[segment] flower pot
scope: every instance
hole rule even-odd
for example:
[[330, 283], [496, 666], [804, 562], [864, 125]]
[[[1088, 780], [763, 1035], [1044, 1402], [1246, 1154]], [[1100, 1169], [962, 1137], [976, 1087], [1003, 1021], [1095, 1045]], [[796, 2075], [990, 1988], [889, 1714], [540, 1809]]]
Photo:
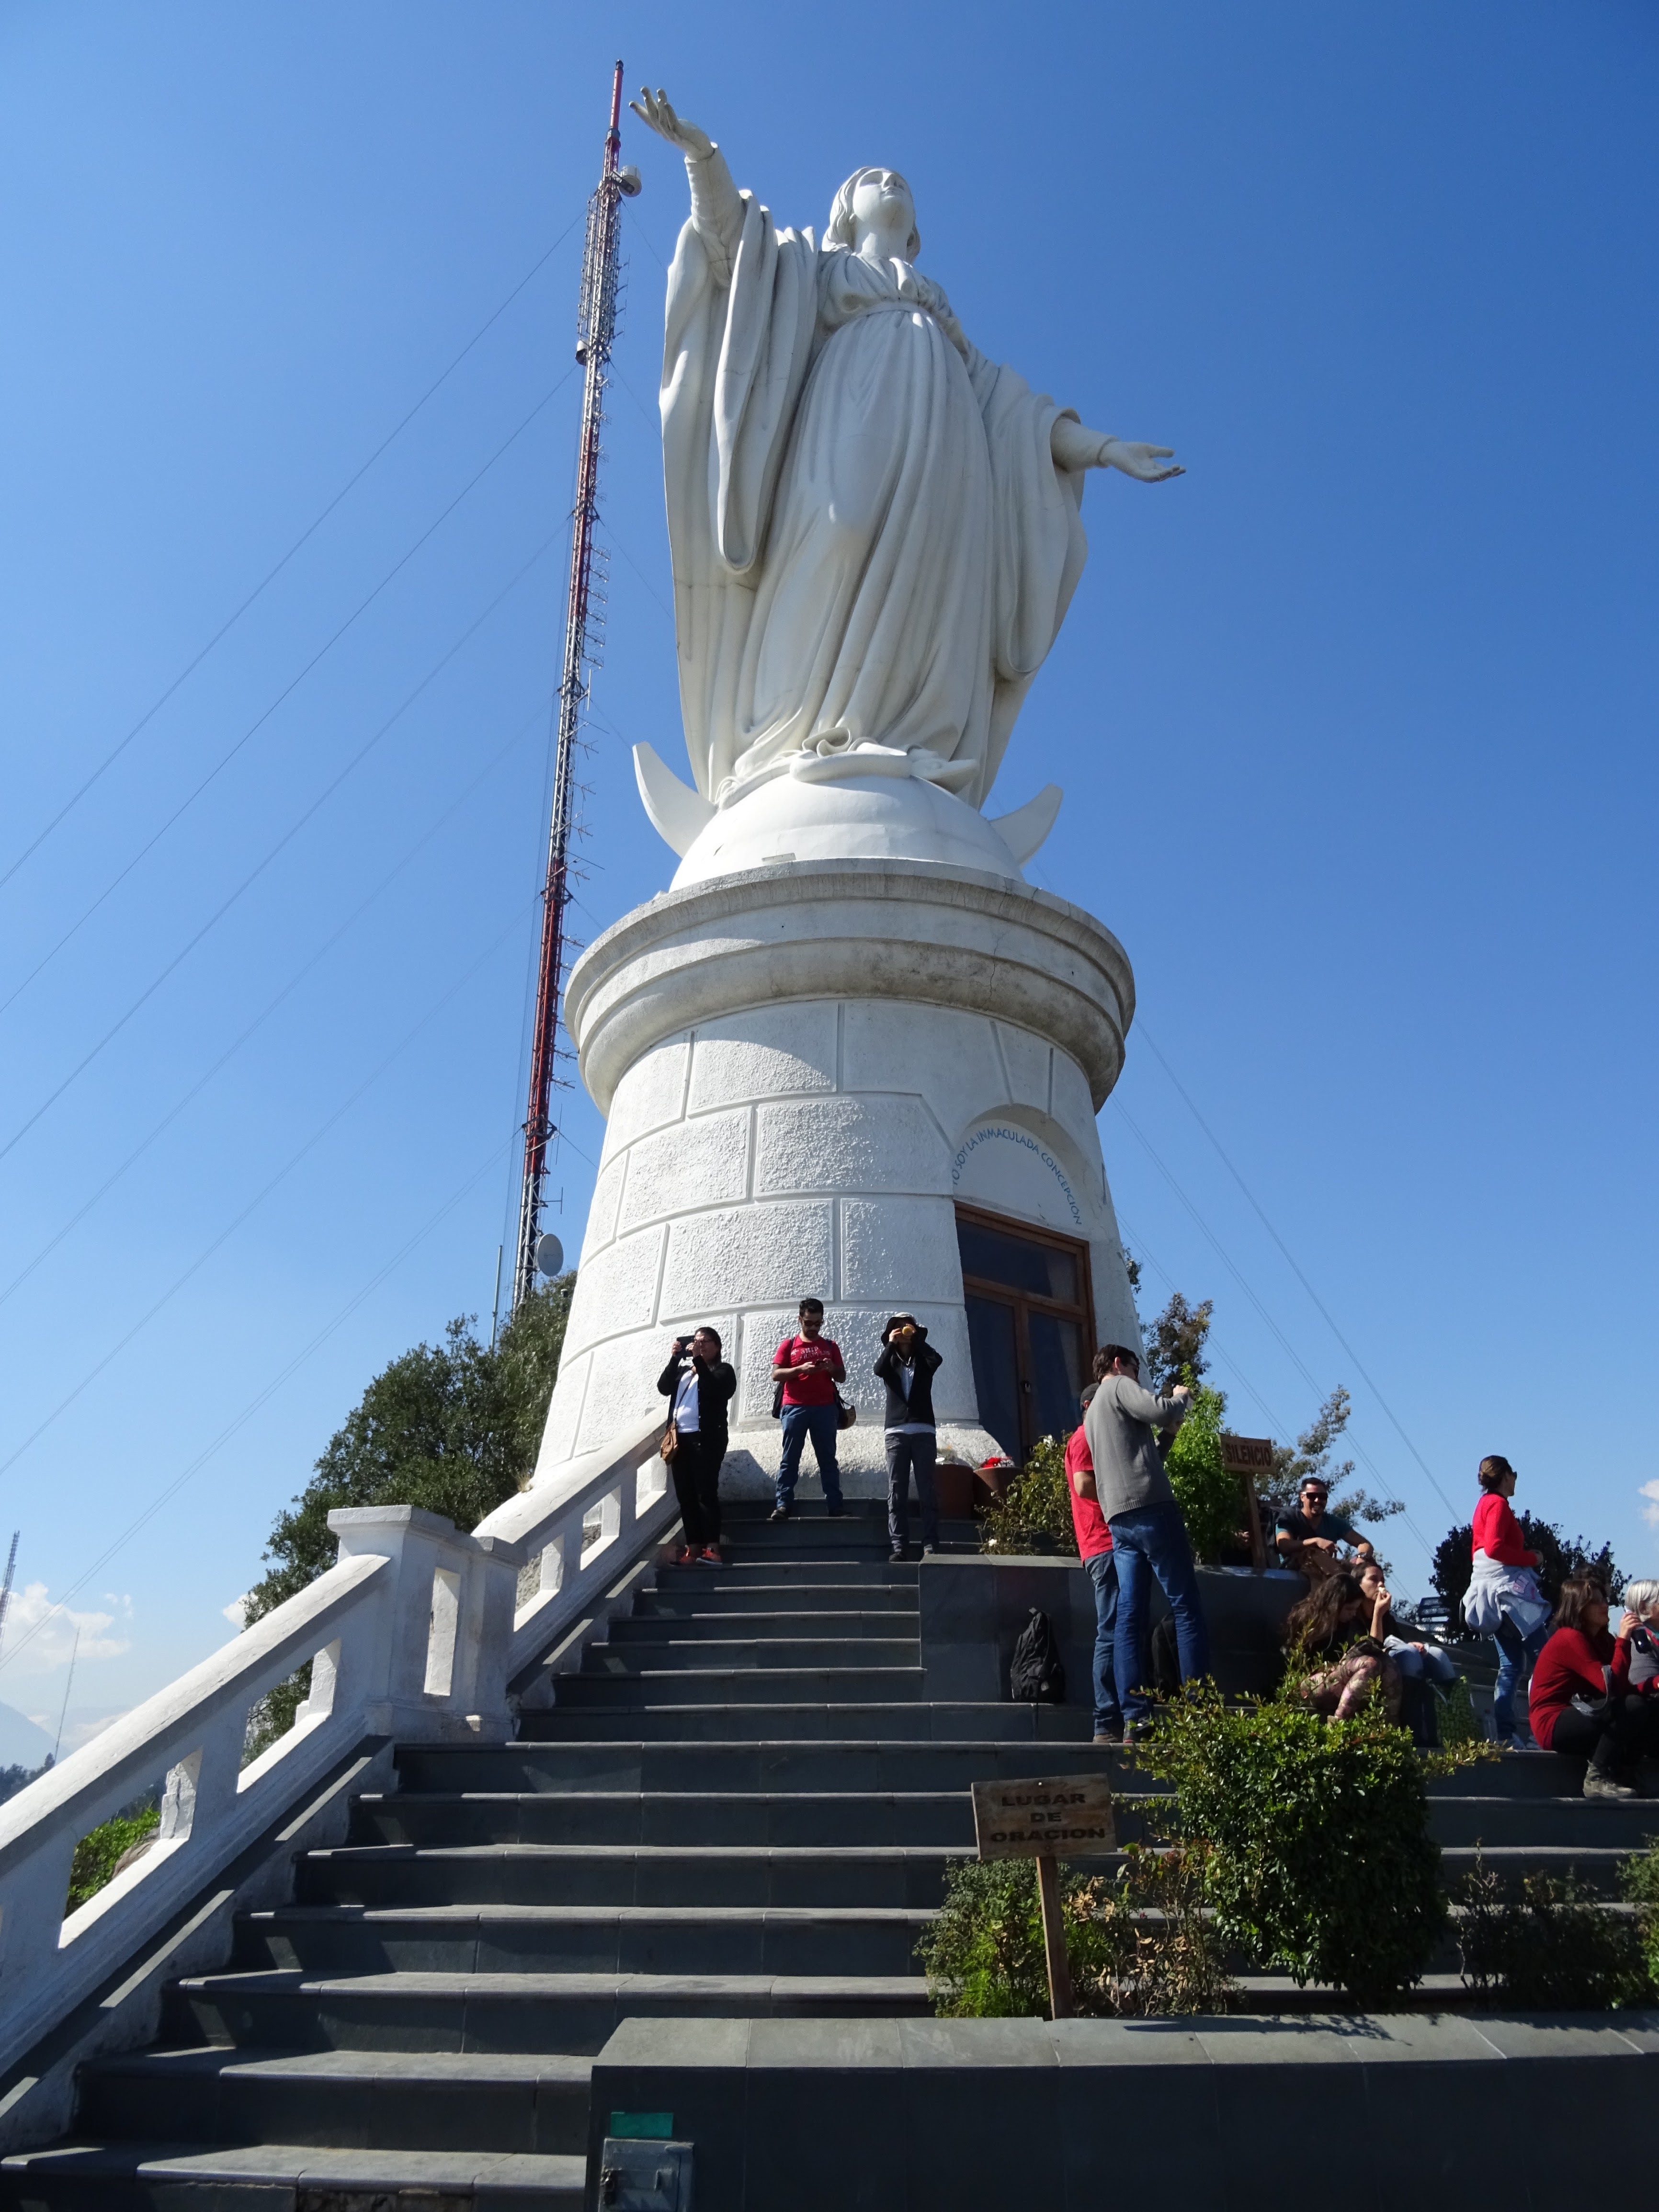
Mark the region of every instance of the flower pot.
[[964, 1463], [945, 1462], [935, 1466], [935, 1484], [939, 1513], [943, 1518], [966, 1519], [970, 1517], [973, 1510], [975, 1492], [975, 1470]]

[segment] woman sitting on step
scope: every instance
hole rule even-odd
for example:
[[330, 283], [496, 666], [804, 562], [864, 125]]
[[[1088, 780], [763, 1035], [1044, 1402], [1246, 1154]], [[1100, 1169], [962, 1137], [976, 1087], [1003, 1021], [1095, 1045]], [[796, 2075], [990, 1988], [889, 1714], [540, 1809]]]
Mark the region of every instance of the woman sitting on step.
[[1396, 1621], [1382, 1566], [1373, 1557], [1355, 1569], [1365, 1602], [1372, 1608], [1372, 1631], [1397, 1666], [1402, 1679], [1401, 1715], [1421, 1747], [1434, 1748], [1438, 1745], [1437, 1719], [1431, 1684], [1446, 1686], [1456, 1680], [1459, 1670], [1451, 1657], [1436, 1644], [1402, 1634], [1402, 1624]]
[[1389, 1720], [1400, 1720], [1402, 1679], [1397, 1661], [1384, 1649], [1382, 1625], [1388, 1618], [1390, 1600], [1385, 1589], [1369, 1601], [1357, 1577], [1345, 1568], [1316, 1581], [1306, 1597], [1292, 1608], [1285, 1623], [1284, 1638], [1290, 1657], [1314, 1662], [1314, 1669], [1300, 1685], [1301, 1695], [1317, 1711], [1337, 1720], [1353, 1717], [1373, 1691], [1380, 1688]]
[[1607, 1591], [1596, 1577], [1579, 1572], [1563, 1581], [1549, 1636], [1534, 1665], [1530, 1692], [1532, 1735], [1540, 1746], [1588, 1762], [1583, 1784], [1585, 1797], [1626, 1799], [1634, 1795], [1633, 1773], [1641, 1757], [1659, 1753], [1659, 1703], [1630, 1683], [1632, 1638], [1644, 1626], [1632, 1613], [1625, 1613], [1617, 1638], [1609, 1634]]

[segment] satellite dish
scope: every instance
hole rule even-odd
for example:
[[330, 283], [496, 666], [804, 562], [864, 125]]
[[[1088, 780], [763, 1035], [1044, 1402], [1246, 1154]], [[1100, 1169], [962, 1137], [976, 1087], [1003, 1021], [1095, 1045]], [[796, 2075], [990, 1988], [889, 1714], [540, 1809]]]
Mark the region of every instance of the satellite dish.
[[550, 1232], [540, 1236], [535, 1248], [535, 1265], [539, 1274], [550, 1278], [558, 1275], [563, 1266], [563, 1252], [562, 1243], [556, 1236]]

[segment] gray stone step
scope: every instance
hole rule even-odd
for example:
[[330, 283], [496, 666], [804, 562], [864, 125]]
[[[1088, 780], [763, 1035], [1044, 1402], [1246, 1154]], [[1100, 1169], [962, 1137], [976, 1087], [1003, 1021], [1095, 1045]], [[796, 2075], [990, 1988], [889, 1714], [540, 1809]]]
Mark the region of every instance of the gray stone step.
[[860, 1551], [853, 1547], [821, 1547], [817, 1556], [782, 1556], [769, 1547], [722, 1543], [724, 1563], [718, 1567], [706, 1563], [662, 1565], [657, 1571], [657, 1589], [670, 1595], [768, 1586], [775, 1589], [865, 1586], [907, 1589], [915, 1605], [920, 1561], [891, 1559], [884, 1545]]
[[1659, 1802], [1641, 1799], [1627, 1802], [1586, 1800], [1580, 1796], [1547, 1798], [1536, 1796], [1461, 1795], [1432, 1796], [1431, 1803], [1431, 1831], [1442, 1846], [1524, 1844], [1638, 1850], [1659, 1833]]
[[970, 1802], [965, 1792], [653, 1793], [624, 1791], [398, 1795], [358, 1801], [349, 1841], [355, 1844], [405, 1844], [425, 1848], [501, 1844], [939, 1844], [971, 1850], [974, 1837]]
[[438, 1972], [463, 1976], [477, 1973], [703, 1974], [903, 1976], [915, 1972], [915, 1945], [934, 1915], [925, 1907], [712, 1906], [702, 1900], [684, 1906], [447, 1906], [368, 1911], [352, 1908], [289, 1907], [240, 1917], [232, 1967], [244, 1972], [296, 1968], [311, 1976]]
[[366, 2148], [453, 2151], [485, 2142], [501, 2153], [576, 2156], [584, 2154], [591, 2060], [576, 2056], [345, 2051], [256, 2051], [210, 2045], [141, 2051], [93, 2061], [80, 2075], [77, 2123], [87, 2134], [106, 2140], [141, 2142], [164, 2119], [169, 2134], [205, 2145], [265, 2141], [319, 2145], [354, 2143]]
[[[1030, 1708], [1006, 1708], [1025, 1723], [1023, 1736], [994, 1739], [984, 1733], [908, 1740], [830, 1733], [808, 1740], [781, 1728], [775, 1740], [710, 1738], [524, 1740], [509, 1744], [402, 1745], [398, 1749], [398, 1767], [403, 1790], [411, 1794], [483, 1791], [531, 1794], [641, 1790], [652, 1794], [965, 1792], [974, 1780], [1107, 1771], [1118, 1787], [1145, 1788], [1145, 1780], [1125, 1781], [1132, 1770], [1122, 1751], [1032, 1731]], [[973, 1714], [1004, 1709], [967, 1708]]]
[[760, 1975], [397, 1974], [315, 1978], [289, 1972], [188, 1977], [168, 1990], [165, 2024], [170, 2036], [228, 2045], [398, 2051], [555, 2052], [592, 2057], [629, 2015], [696, 2020], [703, 2017], [884, 2018], [926, 2015], [930, 2010], [923, 1977], [783, 1977]]
[[304, 1904], [385, 1908], [447, 1905], [738, 1906], [932, 1908], [939, 1903], [946, 1860], [963, 1856], [961, 1847], [944, 1845], [595, 1845], [491, 1844], [423, 1850], [396, 1845], [343, 1848], [308, 1853], [300, 1863], [299, 1895]]
[[730, 1625], [722, 1623], [722, 1634], [590, 1644], [583, 1653], [582, 1674], [623, 1680], [666, 1672], [724, 1673], [732, 1671], [769, 1676], [781, 1673], [786, 1680], [807, 1670], [830, 1670], [862, 1675], [870, 1670], [903, 1669], [921, 1676], [920, 1644], [916, 1638], [798, 1637], [757, 1641], [733, 1639]]
[[636, 1705], [732, 1708], [758, 1705], [847, 1703], [860, 1705], [915, 1702], [921, 1698], [925, 1677], [920, 1664], [879, 1666], [659, 1666], [654, 1663], [614, 1674], [585, 1671], [557, 1677], [555, 1686], [556, 1710], [617, 1711]]
[[297, 2203], [340, 2212], [408, 2207], [512, 2207], [514, 2212], [580, 2212], [585, 2190], [586, 2157], [518, 2155], [465, 2151], [393, 2151], [270, 2142], [240, 2147], [146, 2143], [70, 2143], [6, 2159], [0, 2169], [14, 2203], [42, 2212], [126, 2212], [130, 2208], [172, 2212], [288, 2212]]
[[1086, 1741], [1092, 1731], [1091, 1716], [1082, 1708], [1057, 1706], [927, 1705], [918, 1702], [780, 1704], [733, 1700], [704, 1705], [665, 1702], [566, 1705], [523, 1714], [520, 1735], [531, 1741], [724, 1741], [736, 1737], [755, 1741], [788, 1742], [856, 1736], [925, 1741], [935, 1735], [969, 1741], [1042, 1741], [1057, 1743]]
[[[784, 1580], [775, 1575], [708, 1577], [698, 1579], [684, 1575], [636, 1594], [630, 1625], [661, 1619], [769, 1615], [816, 1611], [835, 1613], [902, 1613], [920, 1624], [915, 1578], [886, 1581], [873, 1573], [863, 1580], [835, 1579], [833, 1569], [811, 1578]], [[903, 1571], [895, 1567], [890, 1572], [896, 1578]]]
[[847, 1640], [902, 1638], [915, 1645], [920, 1635], [920, 1614], [915, 1609], [856, 1607], [841, 1611], [819, 1606], [815, 1590], [810, 1605], [773, 1612], [748, 1611], [736, 1620], [728, 1608], [672, 1614], [647, 1613], [611, 1620], [606, 1634], [611, 1646], [675, 1644], [692, 1638], [738, 1639], [763, 1650], [805, 1638], [826, 1638], [839, 1644]]

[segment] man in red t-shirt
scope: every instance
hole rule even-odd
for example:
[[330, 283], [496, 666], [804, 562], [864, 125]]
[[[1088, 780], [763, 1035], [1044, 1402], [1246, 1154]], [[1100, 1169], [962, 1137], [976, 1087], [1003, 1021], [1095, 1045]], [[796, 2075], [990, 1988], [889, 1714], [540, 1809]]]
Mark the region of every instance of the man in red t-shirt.
[[799, 1303], [798, 1333], [778, 1346], [772, 1373], [781, 1387], [782, 1447], [772, 1521], [786, 1521], [793, 1510], [793, 1497], [804, 1444], [810, 1435], [830, 1516], [839, 1516], [843, 1510], [836, 1445], [841, 1413], [836, 1385], [846, 1378], [840, 1346], [823, 1334], [823, 1308], [821, 1301], [809, 1297]]
[[[1097, 1626], [1094, 1660], [1094, 1742], [1114, 1744], [1123, 1741], [1123, 1718], [1115, 1680], [1115, 1653], [1118, 1593], [1112, 1534], [1099, 1504], [1089, 1444], [1085, 1429], [1080, 1424], [1067, 1443], [1065, 1456], [1069, 1501], [1079, 1550], [1094, 1589]], [[1098, 1386], [1091, 1382], [1080, 1395], [1080, 1412], [1086, 1412]]]

